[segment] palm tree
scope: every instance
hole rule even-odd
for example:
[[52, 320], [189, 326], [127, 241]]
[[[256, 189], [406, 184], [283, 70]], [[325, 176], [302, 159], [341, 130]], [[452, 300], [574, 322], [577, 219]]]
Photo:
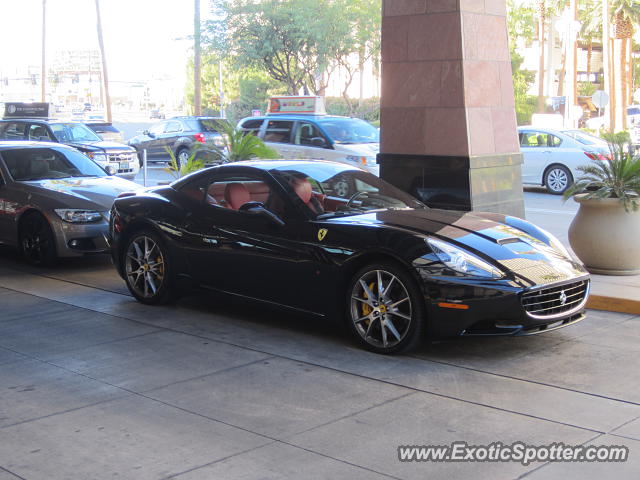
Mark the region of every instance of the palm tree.
[[592, 71], [592, 66], [593, 44], [598, 39], [602, 40], [602, 17], [600, 0], [586, 0], [581, 7], [579, 12], [581, 27], [580, 35], [581, 39], [587, 42], [587, 78], [590, 78]]
[[217, 131], [221, 133], [224, 139], [224, 148], [212, 146], [224, 163], [244, 160], [248, 160], [253, 158], [270, 159], [280, 158], [278, 152], [266, 145], [261, 139], [249, 132], [245, 132], [235, 128], [229, 121], [220, 119], [215, 122], [215, 127]]
[[618, 59], [619, 65], [621, 90], [620, 107], [623, 113], [623, 118], [626, 118], [626, 107], [632, 100], [632, 95], [630, 82], [632, 67], [632, 40], [634, 32], [634, 26], [640, 24], [640, 0], [611, 0], [611, 18], [614, 25], [614, 37], [620, 40], [620, 51]]
[[97, 20], [97, 29], [98, 41], [101, 54], [102, 64], [102, 72], [103, 84], [105, 99], [105, 105], [107, 121], [112, 122], [111, 104], [109, 90], [109, 85], [106, 59], [104, 45], [101, 20], [99, 0], [95, 0]]
[[546, 21], [546, 7], [545, 0], [537, 0], [538, 22], [538, 34], [540, 50], [540, 57], [538, 77], [538, 112], [543, 113], [545, 109], [544, 89], [545, 67], [545, 56], [544, 52]]

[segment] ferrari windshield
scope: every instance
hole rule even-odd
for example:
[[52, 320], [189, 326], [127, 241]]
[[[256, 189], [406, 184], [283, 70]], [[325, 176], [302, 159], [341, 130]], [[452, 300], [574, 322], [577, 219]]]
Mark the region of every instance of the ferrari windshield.
[[319, 120], [319, 123], [334, 143], [345, 144], [379, 143], [379, 131], [370, 124], [360, 119], [352, 118], [329, 117]]
[[377, 210], [424, 208], [428, 208], [410, 195], [402, 191], [372, 174], [359, 169], [337, 164], [317, 162], [291, 165], [282, 165], [270, 170], [271, 174], [288, 190], [296, 197], [300, 198], [313, 214], [319, 218], [341, 215], [350, 215]]
[[45, 148], [21, 148], [23, 149], [5, 150], [0, 152], [5, 163], [7, 169], [15, 181], [29, 181], [75, 177], [87, 177], [91, 176], [100, 177], [107, 176], [104, 170], [91, 160], [79, 152], [67, 149]]

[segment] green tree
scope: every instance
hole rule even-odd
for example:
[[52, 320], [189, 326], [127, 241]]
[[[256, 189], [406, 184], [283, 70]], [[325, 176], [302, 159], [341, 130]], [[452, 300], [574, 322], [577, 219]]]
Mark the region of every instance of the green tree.
[[508, 0], [507, 5], [507, 23], [509, 38], [509, 46], [511, 59], [515, 106], [518, 125], [530, 123], [532, 114], [536, 111], [536, 97], [527, 93], [535, 79], [535, 72], [520, 69], [524, 58], [517, 53], [518, 41], [527, 44], [533, 41], [535, 34], [534, 25], [535, 11], [531, 4], [516, 2]]
[[216, 0], [213, 5], [218, 18], [208, 24], [208, 33], [214, 50], [233, 60], [237, 66], [263, 69], [273, 79], [284, 84], [289, 94], [297, 94], [301, 91], [317, 94], [323, 91], [335, 66], [335, 57], [338, 52], [344, 54], [345, 38], [350, 37], [352, 26], [344, 11], [344, 0], [265, 0], [258, 2], [251, 0]]

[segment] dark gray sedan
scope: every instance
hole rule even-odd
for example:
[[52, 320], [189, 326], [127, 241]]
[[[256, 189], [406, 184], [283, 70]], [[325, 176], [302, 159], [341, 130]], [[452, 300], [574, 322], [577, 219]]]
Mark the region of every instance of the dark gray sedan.
[[41, 265], [50, 263], [58, 257], [71, 257], [108, 251], [107, 235], [110, 206], [120, 193], [137, 190], [139, 186], [133, 182], [107, 174], [101, 167], [72, 147], [48, 142], [7, 142], [0, 142], [0, 243], [17, 246], [30, 263]]

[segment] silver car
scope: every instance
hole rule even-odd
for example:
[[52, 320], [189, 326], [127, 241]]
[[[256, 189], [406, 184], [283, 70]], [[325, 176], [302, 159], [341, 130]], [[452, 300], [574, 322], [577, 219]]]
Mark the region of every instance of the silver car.
[[552, 194], [562, 194], [580, 174], [578, 167], [589, 164], [592, 160], [605, 160], [610, 153], [608, 146], [605, 142], [587, 135], [561, 131], [552, 129], [534, 126], [520, 126], [518, 130], [521, 151], [523, 155], [522, 176], [522, 183], [544, 186]]
[[108, 175], [101, 167], [72, 147], [48, 142], [18, 142], [6, 141], [0, 143], [0, 243], [17, 246], [30, 263], [38, 265], [50, 264], [58, 257], [71, 257], [108, 251], [107, 235], [108, 231], [109, 211], [115, 198], [121, 193], [141, 188], [136, 184], [121, 178]]

